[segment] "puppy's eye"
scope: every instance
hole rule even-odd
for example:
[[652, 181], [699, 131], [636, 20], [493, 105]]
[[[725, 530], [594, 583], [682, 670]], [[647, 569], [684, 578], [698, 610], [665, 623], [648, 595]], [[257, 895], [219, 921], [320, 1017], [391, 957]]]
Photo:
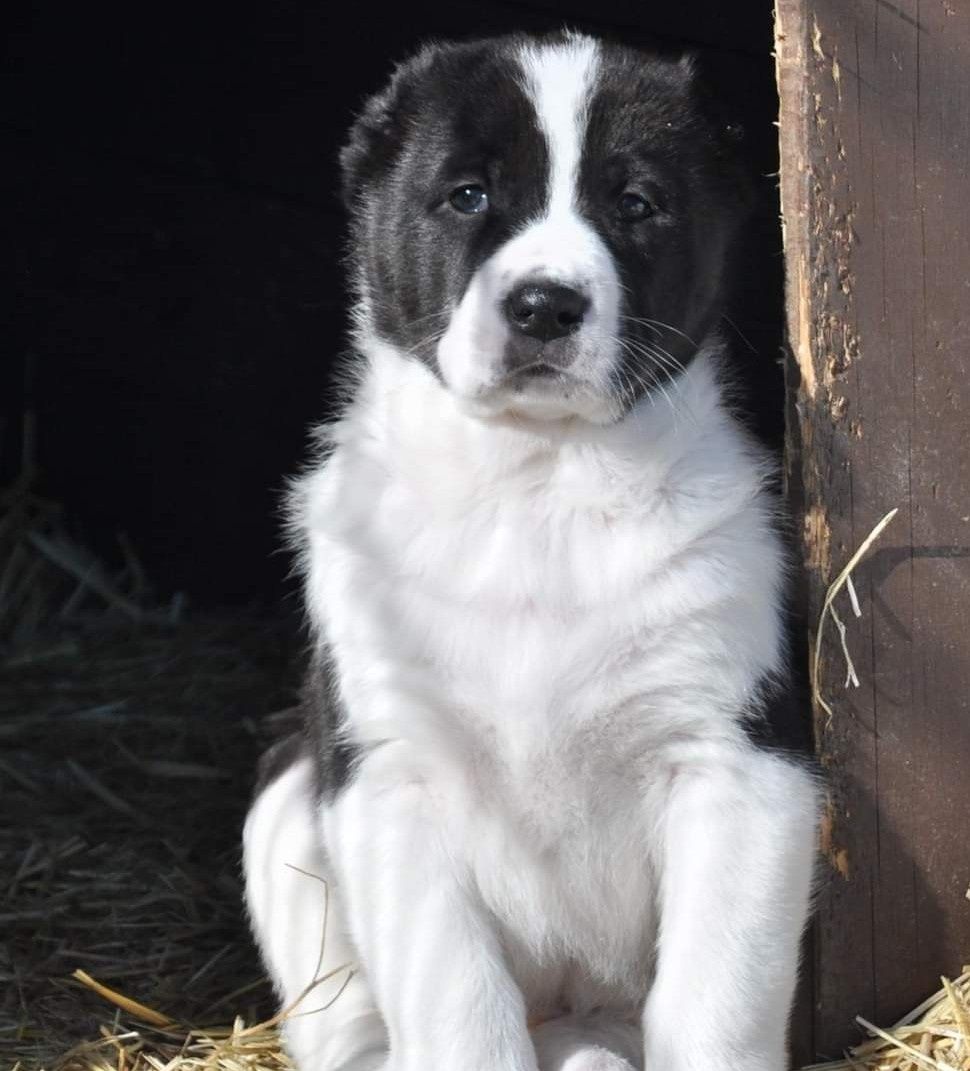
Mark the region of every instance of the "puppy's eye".
[[636, 222], [647, 218], [653, 214], [654, 208], [652, 204], [639, 194], [632, 192], [625, 192], [619, 198], [616, 205], [616, 211], [619, 218], [626, 222]]
[[485, 190], [481, 185], [473, 184], [465, 184], [454, 189], [449, 196], [449, 203], [459, 212], [469, 215], [483, 213], [488, 207], [488, 196]]

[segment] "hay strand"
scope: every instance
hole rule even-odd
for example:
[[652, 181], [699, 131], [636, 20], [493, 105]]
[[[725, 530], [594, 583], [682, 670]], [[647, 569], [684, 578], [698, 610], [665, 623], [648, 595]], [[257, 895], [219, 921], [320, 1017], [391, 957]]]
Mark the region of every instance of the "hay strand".
[[80, 968], [73, 972], [72, 977], [96, 992], [102, 997], [142, 1021], [163, 1028], [174, 1026], [171, 1018], [97, 981]]
[[943, 977], [941, 988], [891, 1027], [884, 1030], [859, 1015], [855, 1020], [871, 1035], [870, 1039], [852, 1048], [841, 1061], [812, 1065], [802, 1071], [912, 1071], [917, 1068], [933, 1071], [970, 1071], [970, 966], [964, 966], [962, 975], [951, 981]]
[[848, 585], [853, 612], [857, 617], [861, 615], [858, 599], [850, 580], [852, 572], [899, 511], [897, 507], [889, 511], [873, 528], [829, 587], [824, 599], [816, 631], [812, 669], [812, 691], [816, 702], [826, 714], [828, 728], [834, 719], [834, 710], [823, 696], [821, 686], [821, 652], [826, 620], [831, 617], [837, 628], [847, 669], [846, 685], [859, 686], [858, 676], [847, 644], [845, 627], [834, 608], [834, 600], [841, 590]]
[[[277, 1067], [289, 1071], [290, 1064], [281, 1047], [278, 1028], [289, 1019], [318, 1013], [332, 1006], [342, 995], [355, 973], [350, 964], [343, 964], [321, 974], [329, 915], [329, 885], [325, 880], [298, 868], [291, 868], [322, 883], [324, 890], [324, 915], [319, 956], [313, 977], [297, 998], [275, 1015], [247, 1027], [238, 1015], [230, 1027], [202, 1029], [179, 1025], [168, 1016], [98, 981], [81, 969], [73, 973], [74, 978], [128, 1015], [154, 1029], [148, 1036], [142, 1029], [119, 1030], [117, 1022], [113, 1028], [102, 1026], [100, 1039], [77, 1046], [53, 1066], [53, 1071], [276, 1071]], [[309, 995], [342, 973], [346, 975], [335, 992], [322, 1006], [309, 1010], [298, 1010]], [[114, 1062], [109, 1064], [102, 1059], [104, 1049], [113, 1050]]]

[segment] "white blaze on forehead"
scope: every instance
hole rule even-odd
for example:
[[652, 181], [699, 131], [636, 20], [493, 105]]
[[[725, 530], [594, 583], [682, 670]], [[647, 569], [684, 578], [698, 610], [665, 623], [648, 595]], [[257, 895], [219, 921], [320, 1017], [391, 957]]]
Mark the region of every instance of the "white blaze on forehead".
[[[616, 339], [619, 327], [620, 283], [610, 250], [592, 223], [580, 212], [577, 190], [588, 108], [595, 86], [599, 55], [597, 43], [579, 35], [570, 35], [557, 45], [526, 45], [519, 50], [522, 87], [532, 101], [539, 129], [549, 151], [549, 174], [544, 209], [501, 245], [473, 275], [437, 347], [437, 361], [443, 380], [458, 398], [481, 408], [474, 412], [501, 412], [503, 407], [546, 417], [579, 415], [596, 422], [611, 419], [615, 409], [613, 371], [619, 357]], [[570, 374], [574, 383], [557, 394], [554, 389], [531, 399], [528, 391], [509, 386], [505, 352], [514, 338], [505, 310], [508, 298], [519, 285], [531, 282], [558, 284], [580, 291], [588, 300], [588, 309], [569, 342], [572, 352]]]
[[552, 46], [525, 46], [521, 52], [521, 60], [526, 76], [526, 86], [533, 100], [540, 126], [546, 138], [550, 159], [550, 177], [548, 215], [570, 210], [575, 204], [579, 165], [586, 122], [586, 111], [595, 77], [599, 51], [595, 42], [581, 36], [569, 36], [564, 43]]

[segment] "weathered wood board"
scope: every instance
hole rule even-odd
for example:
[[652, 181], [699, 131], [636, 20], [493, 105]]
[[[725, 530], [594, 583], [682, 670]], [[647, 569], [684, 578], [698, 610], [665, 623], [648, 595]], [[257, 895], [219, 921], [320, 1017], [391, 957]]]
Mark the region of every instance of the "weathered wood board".
[[834, 716], [815, 708], [816, 746], [830, 783], [831, 800], [823, 831], [823, 866], [813, 938], [811, 1042], [817, 1055], [831, 1056], [859, 1036], [853, 1015], [891, 1023], [970, 959], [970, 443], [970, 0], [776, 0], [776, 44], [780, 99], [781, 175], [791, 373], [788, 471], [792, 500], [802, 512], [809, 620], [816, 622], [827, 587], [883, 515], [896, 506], [900, 511], [854, 577], [862, 614], [857, 620], [844, 593], [837, 604], [860, 685], [846, 688], [846, 664], [835, 628], [828, 627], [821, 640], [822, 687]]

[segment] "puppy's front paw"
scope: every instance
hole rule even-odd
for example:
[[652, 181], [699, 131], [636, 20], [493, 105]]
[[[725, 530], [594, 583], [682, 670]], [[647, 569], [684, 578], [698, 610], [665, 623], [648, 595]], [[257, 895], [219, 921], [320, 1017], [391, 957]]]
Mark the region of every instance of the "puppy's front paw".
[[642, 1055], [641, 1033], [636, 1025], [595, 1015], [586, 1017], [566, 1017], [546, 1022], [532, 1033], [540, 1071], [639, 1071]]
[[621, 1055], [600, 1047], [594, 1046], [574, 1053], [567, 1057], [558, 1067], [558, 1071], [636, 1071], [633, 1065]]
[[390, 1058], [385, 1050], [370, 1050], [370, 1051], [357, 1055], [341, 1066], [340, 1071], [395, 1071], [391, 1064]]

